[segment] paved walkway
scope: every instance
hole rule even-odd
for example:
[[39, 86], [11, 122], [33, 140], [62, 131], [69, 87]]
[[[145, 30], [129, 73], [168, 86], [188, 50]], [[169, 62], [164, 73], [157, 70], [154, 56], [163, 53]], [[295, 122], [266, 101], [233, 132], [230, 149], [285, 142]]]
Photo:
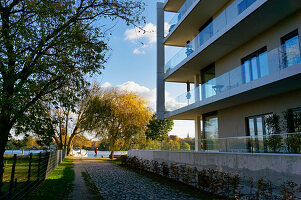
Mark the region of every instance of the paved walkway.
[[75, 178], [73, 182], [74, 187], [73, 191], [70, 195], [69, 199], [76, 200], [88, 200], [95, 199], [94, 195], [89, 191], [86, 185], [81, 173], [86, 170], [85, 167], [88, 164], [92, 161], [92, 162], [96, 162], [94, 159], [94, 161], [90, 159], [90, 160], [83, 158], [75, 158], [73, 164], [74, 162], [74, 166]]
[[179, 200], [192, 200], [197, 199], [192, 197], [170, 187], [153, 181], [150, 179], [133, 172], [127, 170], [113, 164], [106, 162], [102, 162], [94, 160], [94, 162], [90, 160], [84, 160], [83, 164], [90, 175], [92, 179], [98, 188], [100, 193], [104, 200], [166, 200], [170, 200], [174, 199]]

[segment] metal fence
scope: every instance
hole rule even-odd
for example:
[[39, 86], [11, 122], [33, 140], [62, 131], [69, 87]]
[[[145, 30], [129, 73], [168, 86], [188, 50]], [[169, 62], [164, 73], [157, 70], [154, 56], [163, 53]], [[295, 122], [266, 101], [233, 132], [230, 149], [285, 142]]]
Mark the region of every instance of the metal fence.
[[30, 192], [34, 189], [45, 180], [50, 173], [63, 161], [66, 155], [66, 150], [56, 150], [58, 151], [42, 152], [35, 154], [31, 153], [28, 155], [16, 155], [18, 154], [10, 155], [5, 155], [4, 160], [0, 161], [4, 163], [4, 170], [2, 174], [0, 174], [0, 200], [15, 200], [22, 199]]
[[[133, 144], [131, 147], [132, 150], [156, 150], [179, 151], [188, 151], [211, 152], [227, 152], [250, 153], [284, 153], [301, 154], [301, 133], [286, 133], [284, 134], [273, 134], [257, 136], [230, 137], [226, 138], [207, 139], [193, 140], [170, 141], [162, 142], [152, 142], [145, 144]], [[198, 149], [195, 148], [197, 143]]]

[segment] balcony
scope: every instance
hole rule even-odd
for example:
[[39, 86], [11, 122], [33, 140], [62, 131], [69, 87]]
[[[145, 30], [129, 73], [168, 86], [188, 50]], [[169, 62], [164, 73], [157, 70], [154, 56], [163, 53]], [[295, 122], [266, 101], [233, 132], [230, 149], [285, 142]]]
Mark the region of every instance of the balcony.
[[168, 12], [177, 12], [181, 7], [185, 1], [186, 0], [165, 0], [164, 10]]
[[183, 18], [189, 9], [190, 10], [193, 6], [194, 8], [195, 4], [200, 0], [186, 0], [181, 7], [177, 12], [175, 15], [168, 24], [170, 25], [168, 31], [165, 31], [166, 33], [165, 37], [171, 32], [173, 31], [178, 23]]
[[[171, 118], [175, 119], [178, 117], [182, 119], [193, 119], [193, 115], [197, 113], [199, 114], [212, 111], [214, 111], [209, 109], [213, 109], [217, 110], [223, 106], [230, 106], [234, 104], [243, 103], [243, 101], [250, 101], [254, 98], [260, 98], [266, 95], [271, 95], [272, 92], [276, 93], [283, 92], [301, 87], [300, 82], [300, 77], [293, 79], [289, 79], [290, 83], [282, 84], [278, 87], [274, 87], [269, 89], [263, 88], [260, 92], [259, 90], [253, 91], [252, 95], [241, 97], [239, 97], [239, 94], [251, 91], [256, 88], [262, 87], [287, 78], [296, 75], [300, 75], [301, 71], [300, 65], [301, 60], [300, 42], [298, 38], [296, 41], [288, 46], [281, 46], [268, 52], [263, 53], [261, 58], [259, 58], [260, 63], [255, 76], [255, 72], [251, 72], [253, 68], [251, 69], [246, 65], [239, 66], [228, 72], [210, 80], [191, 91], [184, 93], [176, 98], [176, 106], [168, 111], [165, 115], [166, 118]], [[221, 100], [224, 100], [221, 106], [212, 104]], [[230, 101], [225, 99], [232, 97], [234, 98]], [[202, 107], [207, 106], [207, 109]], [[189, 114], [189, 111], [194, 112]]]
[[[246, 4], [242, 6], [238, 3], [242, 1], [235, 0], [216, 18], [201, 31], [187, 46], [182, 48], [175, 56], [166, 63], [165, 68], [165, 81], [172, 82], [187, 82], [187, 80], [193, 82], [193, 75], [199, 72], [200, 69], [219, 59], [244, 44], [248, 41], [277, 23], [301, 8], [301, 2], [292, 0], [283, 1], [279, 0], [253, 0], [251, 4]], [[266, 16], [264, 21], [262, 20], [262, 16]], [[257, 21], [261, 21], [260, 25]], [[265, 13], [271, 13], [268, 15]]]
[[[210, 139], [188, 140], [173, 141], [165, 142], [156, 142], [145, 144], [134, 144], [131, 146], [131, 150], [154, 150], [161, 151], [159, 150], [170, 151], [188, 151], [211, 152], [224, 152], [247, 153], [268, 153], [291, 154], [301, 154], [301, 144], [293, 142], [301, 138], [301, 133], [292, 133], [274, 134], [270, 133], [266, 135], [243, 136], [237, 137], [233, 137]], [[198, 144], [198, 149], [194, 148], [196, 143]]]
[[[236, 0], [232, 3], [220, 14], [210, 23], [188, 44], [182, 49], [170, 60], [166, 63], [165, 68], [165, 72], [166, 72], [173, 68], [177, 65], [183, 60], [194, 52], [206, 42], [233, 21], [237, 17], [241, 14], [255, 2], [256, 0], [243, 1], [239, 0]], [[177, 16], [181, 16], [180, 12], [179, 14], [175, 16], [176, 18], [172, 20], [178, 20]], [[174, 25], [173, 25], [169, 28], [172, 29]], [[194, 0], [189, 0], [192, 1]]]
[[223, 7], [224, 7], [227, 2], [230, 2], [230, 0], [186, 0], [182, 5], [176, 12], [175, 16], [168, 24], [170, 25], [166, 31], [165, 29], [166, 36], [164, 41], [165, 45], [180, 46], [185, 46], [187, 40], [192, 40], [198, 33], [201, 25], [203, 25], [207, 20], [213, 16]]

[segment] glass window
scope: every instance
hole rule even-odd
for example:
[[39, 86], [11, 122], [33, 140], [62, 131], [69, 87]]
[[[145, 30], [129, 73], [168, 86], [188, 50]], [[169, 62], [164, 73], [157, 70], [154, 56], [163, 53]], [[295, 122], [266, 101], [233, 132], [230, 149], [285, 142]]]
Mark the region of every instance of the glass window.
[[265, 135], [267, 135], [267, 128], [265, 122], [267, 118], [271, 116], [271, 114], [263, 114], [265, 115], [261, 115], [248, 117], [248, 135], [251, 136], [251, 145], [250, 145], [252, 152], [266, 152], [267, 150], [266, 140]]
[[202, 148], [206, 151], [215, 151], [219, 149], [218, 138], [218, 120], [217, 113], [216, 112], [212, 113], [203, 115], [203, 138], [206, 139], [203, 144]]
[[267, 76], [269, 74], [269, 70], [268, 61], [267, 52], [265, 52], [259, 55], [260, 76], [262, 77]]
[[263, 48], [242, 59], [244, 77], [244, 82], [247, 83], [253, 80], [255, 80], [261, 77], [268, 75], [269, 72], [268, 65], [267, 51], [266, 47]]
[[258, 69], [259, 69], [257, 61], [257, 57], [252, 57], [254, 58], [251, 58], [252, 75], [252, 80], [255, 80], [259, 78], [258, 75]]
[[247, 83], [251, 81], [251, 76], [250, 65], [250, 61], [248, 60], [244, 62], [244, 69], [243, 67], [244, 71], [244, 82]]
[[214, 92], [213, 88], [212, 88], [215, 84], [215, 65], [214, 63], [201, 70], [201, 75], [202, 93], [202, 98], [204, 99], [212, 96], [215, 95]]
[[297, 30], [281, 38], [282, 48], [281, 56], [282, 66], [284, 68], [301, 62], [300, 50], [300, 46], [299, 39], [298, 30]]

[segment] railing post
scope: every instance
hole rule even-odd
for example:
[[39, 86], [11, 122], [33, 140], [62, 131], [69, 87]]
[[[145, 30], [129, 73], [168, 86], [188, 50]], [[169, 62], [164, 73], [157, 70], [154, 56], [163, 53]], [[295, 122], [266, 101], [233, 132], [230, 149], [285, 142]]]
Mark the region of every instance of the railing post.
[[42, 154], [40, 151], [38, 161], [38, 166], [37, 179], [38, 183], [40, 180], [40, 174], [41, 162], [41, 158]]
[[15, 184], [14, 180], [15, 170], [17, 155], [15, 153], [13, 157], [13, 162], [11, 174], [11, 179], [9, 188], [9, 192], [8, 196], [10, 200], [11, 199], [13, 191], [13, 189]]
[[28, 180], [27, 180], [29, 184], [30, 181], [31, 173], [32, 159], [32, 153], [30, 153], [29, 162], [28, 175]]

